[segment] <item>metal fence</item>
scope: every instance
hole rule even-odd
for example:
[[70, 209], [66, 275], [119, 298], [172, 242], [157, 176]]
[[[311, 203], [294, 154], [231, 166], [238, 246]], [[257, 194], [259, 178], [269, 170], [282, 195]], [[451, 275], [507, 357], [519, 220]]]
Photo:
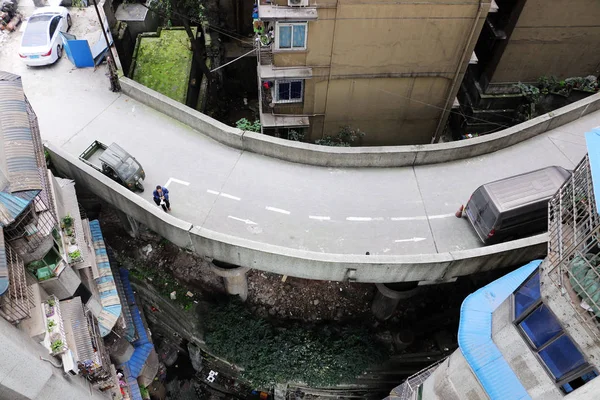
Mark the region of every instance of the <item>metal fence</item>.
[[0, 297], [0, 316], [14, 324], [26, 318], [30, 317], [33, 306], [33, 295], [31, 287], [27, 285], [25, 274], [25, 270], [24, 263], [15, 251], [9, 245], [5, 246], [9, 277], [9, 285], [7, 293]]
[[591, 334], [600, 340], [600, 325], [598, 317], [600, 316], [600, 253], [599, 241], [600, 235], [600, 220], [594, 196], [591, 170], [587, 154], [575, 169], [570, 179], [562, 186], [549, 203], [548, 226], [548, 251], [549, 275], [554, 283], [569, 300], [578, 317], [584, 322]]
[[392, 390], [392, 394], [396, 396], [401, 400], [412, 400], [415, 393], [423, 383], [435, 370], [442, 363], [448, 358], [446, 357], [431, 365], [407, 378], [405, 382], [401, 385]]

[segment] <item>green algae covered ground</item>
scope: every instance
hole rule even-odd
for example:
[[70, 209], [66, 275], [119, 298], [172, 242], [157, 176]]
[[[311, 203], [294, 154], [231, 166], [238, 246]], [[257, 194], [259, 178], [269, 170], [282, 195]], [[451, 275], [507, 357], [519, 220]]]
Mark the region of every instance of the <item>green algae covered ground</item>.
[[[134, 80], [179, 102], [185, 104], [187, 95], [190, 74], [192, 62], [191, 44], [184, 29], [174, 29], [163, 29], [158, 37], [140, 36], [139, 44], [133, 76]], [[196, 28], [193, 33], [196, 34]]]

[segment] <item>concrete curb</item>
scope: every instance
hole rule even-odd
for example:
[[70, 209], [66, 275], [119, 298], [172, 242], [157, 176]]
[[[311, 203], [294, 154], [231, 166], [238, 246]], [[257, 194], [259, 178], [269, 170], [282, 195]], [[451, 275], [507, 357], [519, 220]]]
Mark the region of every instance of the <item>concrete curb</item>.
[[81, 187], [88, 189], [99, 197], [178, 246], [189, 249], [200, 255], [235, 265], [301, 278], [340, 281], [351, 280], [359, 282], [385, 283], [411, 281], [443, 281], [451, 278], [513, 265], [524, 264], [534, 259], [545, 256], [547, 238], [545, 234], [491, 246], [445, 253], [408, 255], [355, 255], [312, 252], [262, 243], [209, 230], [181, 220], [163, 212], [152, 204], [90, 167], [62, 149], [46, 142], [45, 147], [49, 152], [53, 164], [59, 173], [74, 180]]
[[363, 147], [337, 148], [290, 141], [253, 132], [246, 132], [226, 125], [206, 115], [173, 100], [126, 77], [120, 77], [123, 92], [130, 97], [175, 119], [191, 127], [225, 145], [286, 161], [310, 165], [332, 167], [399, 167], [440, 163], [473, 157], [497, 151], [573, 121], [600, 109], [600, 92], [557, 110], [495, 133], [463, 141], [436, 144], [401, 146]]

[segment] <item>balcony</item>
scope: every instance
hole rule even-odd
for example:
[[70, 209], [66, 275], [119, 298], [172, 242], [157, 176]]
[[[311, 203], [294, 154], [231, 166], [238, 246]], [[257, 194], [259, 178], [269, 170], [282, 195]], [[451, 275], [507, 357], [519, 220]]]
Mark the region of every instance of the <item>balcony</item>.
[[[96, 319], [90, 311], [83, 305], [80, 297], [76, 297], [70, 300], [65, 300], [60, 303], [68, 347], [70, 351], [69, 357], [74, 361], [73, 369], [86, 378], [96, 389], [105, 390], [115, 386], [110, 367], [111, 363], [101, 337]], [[64, 360], [66, 354], [63, 358], [63, 364], [67, 366], [70, 360]]]
[[[261, 0], [258, 5], [258, 13], [260, 20], [267, 21], [285, 20], [302, 21], [309, 21], [317, 19], [317, 8], [314, 6], [308, 6], [309, 0], [303, 3], [307, 5], [295, 6], [289, 6], [287, 1], [284, 1], [282, 5], [275, 2], [270, 2], [263, 0]], [[304, 2], [299, 1], [299, 5]]]
[[21, 213], [15, 221], [4, 229], [6, 241], [10, 243], [13, 249], [18, 253], [25, 263], [29, 262], [43, 256], [52, 245], [51, 234], [56, 224], [56, 220], [53, 213], [46, 205], [40, 193], [31, 200], [31, 205]]
[[48, 350], [51, 355], [56, 356], [65, 353], [68, 349], [66, 335], [63, 322], [63, 318], [58, 300], [55, 296], [51, 296], [43, 303], [44, 315], [44, 324], [47, 328], [47, 332], [42, 343]]
[[548, 231], [549, 235], [548, 250], [549, 275], [553, 282], [568, 299], [576, 314], [585, 325], [593, 336], [600, 339], [600, 219], [594, 195], [592, 176], [590, 165], [590, 156], [586, 156], [575, 169], [571, 177], [559, 190], [549, 203], [549, 216]]
[[273, 88], [267, 89], [261, 84], [259, 90], [260, 121], [263, 128], [307, 128], [310, 124], [308, 116], [302, 115], [303, 109], [303, 102], [278, 104], [273, 102]]
[[7, 291], [0, 298], [0, 316], [13, 324], [18, 322], [31, 316], [31, 308], [35, 306], [32, 302], [33, 295], [31, 287], [27, 285], [25, 274], [25, 269], [23, 261], [13, 249], [7, 244], [5, 248], [9, 282]]

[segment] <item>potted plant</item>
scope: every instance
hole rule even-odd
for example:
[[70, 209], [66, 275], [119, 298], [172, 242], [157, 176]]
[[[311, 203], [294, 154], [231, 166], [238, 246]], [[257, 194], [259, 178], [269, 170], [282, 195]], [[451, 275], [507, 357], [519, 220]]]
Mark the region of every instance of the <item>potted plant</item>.
[[51, 343], [51, 349], [53, 354], [59, 353], [63, 349], [64, 345], [64, 344], [61, 339], [57, 340], [56, 340]]
[[73, 229], [70, 227], [66, 229], [66, 232], [67, 236], [72, 236], [73, 234]]
[[69, 228], [71, 227], [73, 223], [73, 218], [69, 215], [71, 214], [67, 214], [62, 220], [62, 225], [63, 223], [64, 228]]
[[55, 300], [53, 298], [49, 298], [46, 302], [45, 305], [46, 313], [46, 317], [50, 317], [54, 315], [55, 311], [54, 308], [55, 304]]
[[68, 255], [72, 262], [73, 261], [80, 261], [81, 259], [81, 253], [79, 249], [77, 249], [73, 251], [68, 253]]
[[56, 322], [53, 320], [49, 320], [47, 323], [48, 332], [52, 332], [56, 326]]

